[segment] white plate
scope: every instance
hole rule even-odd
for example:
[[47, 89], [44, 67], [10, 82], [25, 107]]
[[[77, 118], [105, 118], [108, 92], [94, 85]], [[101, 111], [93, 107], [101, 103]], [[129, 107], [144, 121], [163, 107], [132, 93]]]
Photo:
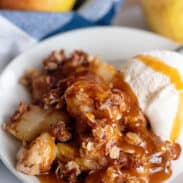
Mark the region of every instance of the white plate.
[[[97, 27], [93, 28], [79, 30], [70, 32], [54, 37], [43, 42], [36, 46], [32, 49], [26, 52], [12, 61], [7, 67], [2, 74], [0, 78], [0, 99], [1, 103], [0, 112], [0, 124], [2, 124], [13, 112], [20, 101], [24, 100], [28, 100], [28, 96], [25, 90], [18, 82], [19, 79], [28, 68], [39, 67], [42, 61], [52, 50], [64, 48], [68, 53], [75, 49], [82, 49], [88, 52], [93, 55], [99, 55], [105, 61], [111, 62], [113, 65], [115, 60], [124, 60], [124, 58], [128, 58], [139, 52], [155, 49], [168, 49], [173, 50], [178, 45], [171, 41], [153, 34], [142, 31], [127, 28], [111, 27]], [[11, 172], [24, 182], [29, 183], [34, 183], [39, 182], [35, 177], [27, 176], [19, 173], [14, 169], [15, 163], [15, 155], [19, 146], [18, 142], [6, 133], [0, 127], [0, 155], [1, 159]], [[121, 64], [118, 61], [117, 65]]]

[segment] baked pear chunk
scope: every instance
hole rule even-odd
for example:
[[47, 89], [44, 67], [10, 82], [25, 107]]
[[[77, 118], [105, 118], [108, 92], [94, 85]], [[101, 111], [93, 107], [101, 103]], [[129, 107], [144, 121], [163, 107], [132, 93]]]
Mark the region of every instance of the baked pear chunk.
[[17, 154], [17, 160], [16, 169], [21, 172], [30, 175], [40, 175], [40, 174], [48, 172], [51, 168], [52, 164], [56, 157], [56, 150], [55, 139], [48, 133], [42, 133], [41, 135], [34, 140], [29, 145], [24, 147], [24, 146], [20, 148], [19, 152]]
[[54, 124], [60, 122], [58, 121], [62, 121], [66, 123], [68, 122], [68, 118], [65, 112], [54, 110], [48, 109], [46, 110], [36, 105], [29, 105], [24, 103], [20, 103], [17, 110], [12, 117], [9, 122], [5, 124], [5, 128], [10, 134], [14, 136], [18, 139], [25, 142], [29, 142], [39, 135], [43, 132], [48, 131], [50, 127]]

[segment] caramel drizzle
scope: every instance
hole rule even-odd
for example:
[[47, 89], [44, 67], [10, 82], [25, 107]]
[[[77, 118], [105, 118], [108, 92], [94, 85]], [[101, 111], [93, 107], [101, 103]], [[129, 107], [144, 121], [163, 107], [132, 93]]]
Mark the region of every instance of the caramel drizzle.
[[170, 139], [173, 141], [176, 141], [180, 134], [183, 126], [183, 91], [182, 93], [183, 87], [183, 82], [181, 76], [176, 68], [170, 66], [164, 63], [160, 60], [151, 56], [143, 55], [139, 55], [135, 57], [135, 58], [139, 60], [146, 65], [151, 67], [154, 70], [163, 74], [167, 76], [171, 82], [179, 92], [179, 100], [176, 114], [171, 131], [170, 135]]

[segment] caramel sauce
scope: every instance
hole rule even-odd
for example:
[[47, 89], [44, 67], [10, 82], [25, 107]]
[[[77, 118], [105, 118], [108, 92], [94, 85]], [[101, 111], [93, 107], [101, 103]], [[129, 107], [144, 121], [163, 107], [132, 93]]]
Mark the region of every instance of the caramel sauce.
[[175, 123], [174, 121], [173, 127], [171, 133], [171, 140], [175, 141], [179, 136], [183, 127], [183, 94], [181, 91], [179, 95], [179, 100], [177, 113], [175, 119]]
[[151, 67], [152, 69], [165, 75], [169, 78], [171, 82], [179, 92], [179, 100], [178, 104], [177, 111], [173, 124], [170, 136], [170, 138], [172, 141], [176, 141], [180, 134], [183, 126], [183, 92], [182, 94], [183, 86], [183, 82], [181, 76], [176, 68], [174, 68], [164, 63], [160, 60], [151, 56], [143, 55], [139, 55], [135, 57], [140, 60], [143, 63]]
[[[41, 175], [37, 176], [37, 177], [40, 182], [41, 183], [66, 183], [66, 182], [62, 180], [57, 178], [55, 174], [52, 173], [51, 175], [51, 173], [46, 175]], [[149, 183], [161, 183], [169, 178], [170, 178], [171, 174], [167, 174], [163, 171], [164, 172], [158, 172], [150, 175], [149, 179]], [[93, 175], [93, 174], [86, 179], [86, 183], [99, 183], [101, 181], [102, 173], [100, 170], [98, 173], [97, 171], [97, 173]], [[116, 174], [112, 175], [111, 174], [111, 178], [113, 175], [115, 178]], [[79, 182], [77, 183], [81, 183], [83, 182]]]
[[57, 178], [55, 174], [53, 173], [49, 173], [51, 174], [40, 175], [36, 177], [39, 179], [40, 183], [65, 183], [65, 182]]
[[[123, 77], [121, 73], [117, 72], [114, 77], [112, 81], [113, 84], [115, 88], [125, 91], [130, 97], [128, 102], [129, 102], [131, 107], [129, 110], [130, 115], [135, 115], [137, 111], [138, 107], [138, 101], [135, 95], [128, 84], [121, 79]], [[90, 183], [99, 183], [102, 181], [101, 180], [105, 179], [105, 182], [119, 182], [116, 177], [122, 177], [122, 172], [118, 175], [119, 172], [110, 172], [109, 177], [104, 177], [105, 171], [103, 170], [98, 170], [98, 171], [91, 174], [84, 180], [81, 182], [76, 182], [79, 183], [85, 183], [83, 182]], [[161, 183], [166, 180], [171, 176], [171, 172], [167, 171], [163, 168], [161, 169], [163, 170], [152, 173], [147, 172], [147, 176], [144, 172], [144, 176], [149, 182], [150, 183]], [[57, 178], [55, 174], [51, 173], [45, 175], [37, 176], [40, 182], [41, 183], [66, 183], [66, 182], [62, 180]], [[141, 147], [136, 147], [132, 145], [124, 143], [120, 143], [119, 146], [123, 147], [123, 149], [131, 149], [137, 151], [135, 152], [142, 151]], [[159, 143], [159, 139], [158, 138], [156, 143], [152, 142], [147, 136], [146, 140], [148, 143], [148, 147], [146, 148], [150, 151], [151, 147], [153, 152], [154, 150], [155, 145]], [[137, 169], [133, 168], [135, 169], [127, 170], [132, 174], [133, 172], [134, 176], [138, 176]], [[153, 136], [153, 134], [151, 134], [148, 130], [149, 136]], [[164, 165], [160, 165], [160, 167], [163, 166]]]
[[150, 175], [149, 182], [150, 183], [161, 183], [168, 179], [169, 178], [170, 178], [172, 174], [170, 173], [167, 174], [163, 171], [161, 171]]
[[[77, 56], [76, 60], [67, 61], [67, 64], [71, 64], [71, 66], [67, 65], [62, 67], [63, 70], [56, 69], [56, 73], [52, 72], [51, 73], [55, 78], [55, 82], [60, 81], [60, 74], [64, 79], [69, 78], [71, 74], [75, 76], [70, 79], [70, 84], [77, 80], [80, 81], [87, 81], [91, 84], [87, 91], [88, 96], [90, 94], [91, 98], [95, 98], [96, 93], [101, 94], [105, 94], [105, 90], [109, 90], [109, 86], [110, 84], [110, 89], [115, 95], [106, 102], [102, 102], [113, 112], [113, 119], [112, 121], [108, 114], [104, 112], [92, 113], [99, 118], [110, 118], [107, 122], [106, 126], [110, 126], [112, 128], [105, 128], [105, 133], [99, 141], [97, 138], [97, 145], [99, 144], [106, 143], [112, 139], [121, 150], [122, 154], [114, 161], [105, 154], [106, 147], [102, 145], [99, 150], [95, 148], [92, 150], [93, 154], [89, 156], [87, 154], [80, 157], [80, 153], [76, 154], [72, 153], [73, 147], [71, 144], [75, 144], [76, 151], [79, 152], [79, 149], [76, 144], [82, 143], [86, 138], [90, 137], [93, 141], [95, 146], [96, 140], [91, 138], [86, 123], [82, 123], [82, 119], [80, 118], [76, 125], [77, 132], [73, 131], [73, 137], [72, 142], [64, 144], [71, 150], [71, 152], [62, 146], [62, 152], [58, 158], [63, 163], [72, 160], [76, 161], [81, 167], [84, 174], [79, 177], [79, 181], [76, 183], [99, 183], [103, 182], [107, 183], [126, 182], [137, 182], [160, 183], [168, 179], [172, 173], [169, 164], [172, 159], [169, 157], [169, 153], [161, 154], [159, 164], [149, 161], [154, 154], [161, 152], [162, 147], [166, 147], [165, 143], [161, 142], [160, 138], [155, 135], [148, 126], [147, 122], [138, 105], [138, 101], [130, 86], [123, 80], [123, 75], [119, 71], [113, 70], [108, 73], [112, 73], [107, 81], [99, 77], [94, 74], [95, 67], [90, 70], [85, 66], [73, 67], [71, 61], [80, 61]], [[56, 177], [54, 170], [53, 171], [37, 177], [41, 183], [67, 183], [72, 181], [66, 181], [68, 174], [65, 177], [57, 173]], [[87, 169], [87, 165], [84, 160], [96, 159], [104, 157], [107, 164], [96, 170], [95, 168]], [[134, 132], [141, 142], [133, 143], [127, 137], [127, 132]], [[176, 77], [175, 82], [181, 82], [181, 78], [177, 72], [173, 71], [171, 69], [165, 74], [175, 72]], [[120, 106], [121, 102], [120, 97], [123, 96], [124, 103], [126, 104], [125, 111], [122, 113], [121, 111], [124, 106]], [[82, 83], [80, 82], [80, 86], [70, 93], [70, 98], [76, 95], [74, 92], [78, 93], [78, 88], [82, 86]], [[178, 158], [179, 149], [169, 147]], [[68, 88], [67, 84], [59, 83], [60, 93], [62, 88]], [[124, 118], [117, 118], [117, 116], [119, 107]], [[100, 125], [97, 129], [99, 134], [100, 130], [104, 127]], [[57, 177], [57, 176], [64, 177], [65, 182]], [[137, 177], [133, 180], [129, 179], [129, 177]], [[145, 61], [149, 59], [144, 58], [144, 63], [149, 64]], [[106, 73], [108, 67], [103, 67]], [[79, 68], [83, 72], [76, 72]], [[151, 64], [155, 67], [160, 68], [155, 64]], [[130, 139], [134, 141], [133, 135]], [[177, 83], [177, 87], [179, 88], [179, 83]], [[102, 92], [98, 92], [100, 88]], [[100, 95], [96, 97], [104, 97]], [[175, 127], [179, 129], [179, 125]], [[77, 134], [79, 137], [75, 138]], [[63, 171], [60, 173], [64, 175]], [[119, 96], [116, 99], [115, 96]], [[73, 104], [71, 103], [71, 109]], [[81, 128], [81, 131], [77, 130]], [[56, 147], [59, 147], [58, 143]], [[134, 138], [138, 141], [138, 139]]]

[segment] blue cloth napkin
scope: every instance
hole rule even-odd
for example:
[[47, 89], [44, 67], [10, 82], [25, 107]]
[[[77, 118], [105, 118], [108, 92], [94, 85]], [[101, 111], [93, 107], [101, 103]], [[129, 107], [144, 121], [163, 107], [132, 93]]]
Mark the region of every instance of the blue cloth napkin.
[[37, 40], [41, 40], [50, 36], [66, 31], [78, 28], [87, 27], [97, 25], [107, 25], [111, 24], [112, 19], [116, 12], [122, 1], [120, 0], [88, 0], [83, 4], [79, 10], [75, 12], [65, 13], [55, 13], [33, 12], [12, 11], [0, 10], [0, 15], [1, 15], [13, 23], [18, 27], [24, 31], [29, 35]]
[[6, 66], [9, 61], [22, 52], [29, 48], [38, 41], [45, 39], [56, 34], [71, 30], [80, 28], [93, 26], [98, 25], [110, 25], [112, 22], [114, 16], [121, 5], [123, 0], [87, 0], [77, 11], [73, 11], [68, 13], [55, 13], [35, 12], [13, 11], [4, 10], [0, 10], [0, 72]]

